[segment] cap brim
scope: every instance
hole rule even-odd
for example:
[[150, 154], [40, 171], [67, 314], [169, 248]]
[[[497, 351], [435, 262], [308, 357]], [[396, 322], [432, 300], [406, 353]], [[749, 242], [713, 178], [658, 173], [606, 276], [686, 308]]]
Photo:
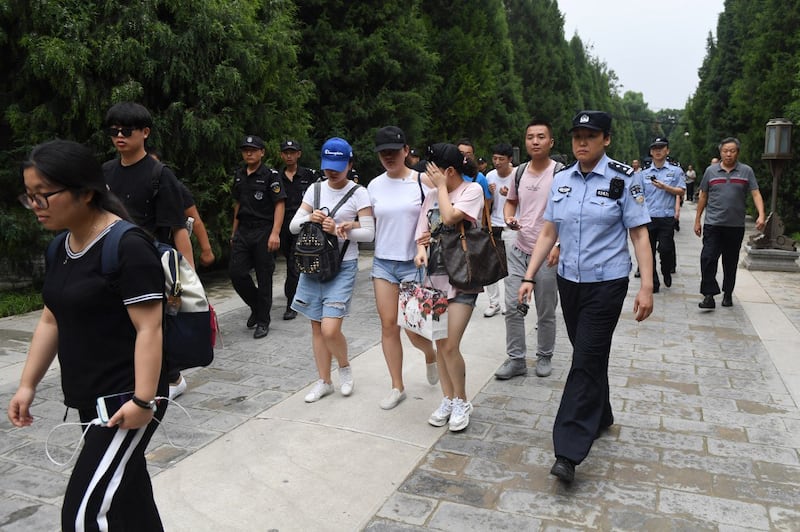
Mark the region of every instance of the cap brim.
[[666, 147], [670, 144], [666, 143], [654, 143], [650, 145], [650, 148], [659, 147]]
[[321, 170], [333, 170], [339, 172], [343, 171], [348, 167], [349, 161], [334, 160], [330, 160], [322, 159], [321, 164]]
[[289, 146], [281, 149], [282, 152], [289, 151], [301, 151], [300, 149], [294, 146]]
[[578, 129], [587, 129], [591, 130], [604, 132], [604, 129], [593, 125], [585, 124], [580, 124], [582, 125], [574, 126], [568, 130], [568, 133], [572, 133], [574, 131]]
[[255, 145], [256, 144], [242, 144], [241, 146], [240, 144], [240, 149], [247, 148], [263, 149], [263, 147]]
[[382, 144], [375, 147], [374, 150], [376, 153], [381, 151], [388, 150], [400, 150], [406, 145], [402, 143], [388, 143], [386, 144]]

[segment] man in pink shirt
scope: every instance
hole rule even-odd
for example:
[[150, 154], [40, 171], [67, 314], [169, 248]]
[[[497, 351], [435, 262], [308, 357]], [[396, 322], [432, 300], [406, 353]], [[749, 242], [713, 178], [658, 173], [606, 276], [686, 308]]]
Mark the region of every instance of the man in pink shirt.
[[[515, 172], [515, 180], [508, 192], [504, 212], [506, 228], [518, 231], [517, 238], [507, 254], [509, 275], [505, 279], [505, 291], [507, 312], [505, 316], [507, 358], [495, 374], [496, 379], [504, 380], [527, 374], [525, 318], [528, 307], [517, 302], [517, 294], [521, 283], [525, 281], [525, 275], [532, 252], [544, 222], [543, 216], [553, 180], [554, 173], [563, 168], [563, 164], [558, 163], [549, 157], [554, 143], [551, 124], [543, 120], [533, 119], [526, 128], [525, 145], [531, 160], [520, 165]], [[534, 296], [538, 326], [536, 376], [547, 377], [552, 373], [551, 365], [556, 333], [555, 309], [558, 301], [555, 266], [558, 262], [559, 248], [557, 242], [548, 256], [546, 267], [540, 268], [533, 280], [535, 284]]]

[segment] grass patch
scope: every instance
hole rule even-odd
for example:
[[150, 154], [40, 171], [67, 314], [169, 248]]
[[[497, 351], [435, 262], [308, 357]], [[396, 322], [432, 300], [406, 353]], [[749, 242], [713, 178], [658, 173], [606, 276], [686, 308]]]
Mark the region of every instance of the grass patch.
[[43, 308], [41, 291], [30, 287], [30, 288], [0, 291], [0, 318], [29, 312]]

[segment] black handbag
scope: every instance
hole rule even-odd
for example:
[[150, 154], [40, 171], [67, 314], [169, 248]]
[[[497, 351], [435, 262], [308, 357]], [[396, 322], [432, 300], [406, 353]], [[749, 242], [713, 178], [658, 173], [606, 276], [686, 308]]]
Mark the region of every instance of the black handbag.
[[466, 228], [463, 220], [459, 223], [458, 230], [450, 232], [442, 232], [439, 236], [439, 244], [450, 284], [455, 287], [464, 290], [469, 290], [492, 284], [507, 276], [508, 272], [505, 246], [501, 239], [499, 244], [493, 233], [487, 206], [484, 203], [484, 214], [487, 221], [486, 227], [474, 227]]

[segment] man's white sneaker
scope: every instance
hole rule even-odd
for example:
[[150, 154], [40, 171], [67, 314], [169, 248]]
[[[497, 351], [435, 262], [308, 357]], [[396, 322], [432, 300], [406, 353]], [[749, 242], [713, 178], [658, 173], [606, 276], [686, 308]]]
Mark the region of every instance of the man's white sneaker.
[[326, 383], [320, 378], [315, 384], [311, 391], [304, 398], [305, 402], [310, 403], [316, 402], [325, 396], [334, 393], [334, 388], [332, 383]]
[[498, 313], [501, 309], [501, 306], [498, 304], [490, 304], [486, 309], [484, 312], [484, 317], [492, 317]]
[[472, 411], [472, 406], [470, 402], [466, 402], [460, 398], [454, 398], [452, 401], [452, 411], [449, 420], [449, 430], [455, 432], [463, 430], [468, 426], [470, 414]]
[[354, 381], [353, 379], [352, 370], [350, 366], [340, 367], [339, 369], [340, 391], [343, 396], [349, 396], [352, 394], [354, 386]]
[[187, 382], [185, 378], [181, 374], [180, 381], [176, 384], [169, 384], [169, 399], [172, 400], [178, 397], [184, 393], [187, 388]]
[[394, 408], [401, 402], [406, 398], [406, 393], [395, 388], [393, 388], [388, 396], [382, 400], [379, 404], [381, 408], [385, 410], [389, 410]]
[[439, 382], [438, 367], [437, 362], [432, 362], [434, 363], [426, 364], [426, 368], [427, 380], [429, 384], [434, 385]]
[[447, 423], [451, 415], [452, 409], [452, 403], [451, 399], [445, 396], [440, 405], [430, 416], [428, 421], [432, 426], [441, 427]]

